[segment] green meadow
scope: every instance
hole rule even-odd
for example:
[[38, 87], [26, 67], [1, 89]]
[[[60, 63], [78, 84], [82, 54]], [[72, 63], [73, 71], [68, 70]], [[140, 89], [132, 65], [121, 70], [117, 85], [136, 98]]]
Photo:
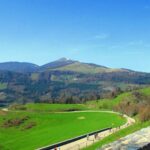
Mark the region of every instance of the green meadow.
[[[60, 112], [63, 110], [73, 110], [71, 109], [85, 110], [85, 107], [81, 105], [61, 105], [53, 104], [55, 105], [49, 104], [26, 104], [27, 110], [20, 111], [16, 110], [17, 111], [2, 112], [1, 110], [0, 117], [0, 149], [7, 150], [31, 150], [52, 144], [78, 136], [94, 131], [106, 128], [111, 126], [115, 127], [123, 124], [127, 121], [125, 119], [116, 114], [101, 112]], [[56, 112], [53, 111], [56, 110]]]
[[7, 83], [0, 83], [0, 90], [3, 90], [7, 88]]
[[71, 111], [76, 111], [87, 110], [88, 108], [83, 104], [43, 104], [39, 103], [35, 104], [33, 103], [29, 103], [25, 105], [25, 108], [29, 111], [41, 111], [56, 112]]
[[115, 98], [113, 99], [103, 99], [90, 101], [86, 102], [87, 107], [90, 107], [88, 108], [99, 110], [99, 109], [102, 110], [113, 110], [114, 105], [115, 106], [125, 98], [127, 97], [131, 98], [131, 97], [130, 93], [124, 93], [122, 94], [121, 94]]
[[[21, 105], [10, 107], [8, 112], [0, 111], [0, 150], [31, 150], [66, 140], [84, 134], [109, 127], [111, 126], [114, 127], [120, 126], [126, 122], [126, 120], [120, 116], [116, 114], [105, 112], [101, 112], [98, 110], [113, 110], [113, 108], [121, 102], [127, 99], [132, 102], [135, 98], [132, 92], [127, 92], [129, 93], [124, 93], [119, 95], [113, 99], [107, 99], [92, 101], [90, 101], [84, 104], [51, 104], [39, 103], [35, 104], [33, 103], [29, 103], [25, 105]], [[134, 125], [120, 131], [110, 136], [85, 149], [92, 150], [102, 146], [104, 144], [111, 142], [138, 130], [142, 128], [150, 125], [149, 121], [143, 123], [139, 121], [138, 116], [135, 116], [136, 122]], [[145, 88], [140, 90], [134, 91], [144, 94], [144, 98], [148, 98], [150, 95], [150, 88]], [[96, 110], [93, 112], [90, 110]]]

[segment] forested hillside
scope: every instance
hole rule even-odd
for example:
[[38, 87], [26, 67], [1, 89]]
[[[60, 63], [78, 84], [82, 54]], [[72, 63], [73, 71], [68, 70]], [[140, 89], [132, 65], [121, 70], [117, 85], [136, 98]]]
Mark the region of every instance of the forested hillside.
[[[3, 70], [0, 65], [0, 105], [7, 105], [14, 102], [18, 103], [37, 102], [62, 103], [82, 103], [88, 100], [104, 98], [113, 97], [120, 93], [124, 91], [128, 91], [142, 87], [148, 86], [150, 83], [150, 74], [146, 73], [137, 72], [125, 69], [113, 69], [93, 64], [82, 63], [77, 61], [69, 60], [63, 58], [59, 60], [49, 63], [40, 67], [36, 65], [33, 66], [35, 67], [32, 71], [29, 69], [20, 72], [21, 65], [26, 65], [22, 63], [14, 67], [10, 67], [15, 63], [10, 64]], [[15, 69], [19, 66], [18, 70]]]

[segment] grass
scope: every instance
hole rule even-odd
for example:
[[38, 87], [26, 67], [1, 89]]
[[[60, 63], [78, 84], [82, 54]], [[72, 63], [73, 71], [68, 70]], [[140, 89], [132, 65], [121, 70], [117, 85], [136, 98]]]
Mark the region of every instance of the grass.
[[150, 96], [150, 88], [146, 88], [139, 90], [140, 92], [147, 96]]
[[96, 73], [105, 72], [112, 72], [119, 71], [119, 69], [113, 69], [102, 67], [91, 65], [82, 63], [82, 64], [78, 62], [74, 63], [69, 65], [67, 65], [63, 67], [54, 69], [55, 70], [57, 70], [68, 71], [68, 70], [77, 72], [88, 73], [92, 74]]
[[138, 122], [137, 123], [133, 125], [128, 127], [128, 128], [123, 129], [109, 136], [94, 144], [86, 148], [83, 149], [86, 150], [95, 150], [103, 146], [104, 145], [120, 139], [121, 138], [126, 136], [139, 130], [148, 126], [150, 126], [150, 121], [144, 123]]
[[[0, 149], [7, 150], [16, 150], [14, 149], [30, 150], [45, 146], [51, 144], [65, 140], [71, 138], [97, 130], [109, 127], [114, 123], [114, 127], [125, 123], [125, 120], [119, 116], [115, 114], [100, 112], [85, 112], [82, 110], [90, 110], [88, 109], [97, 110], [113, 110], [113, 107], [119, 103], [126, 98], [132, 100], [133, 98], [133, 94], [129, 92], [121, 94], [113, 99], [107, 99], [95, 101], [90, 101], [85, 104], [86, 105], [80, 104], [34, 104], [30, 103], [25, 105], [27, 111], [14, 111], [6, 113], [0, 113]], [[143, 123], [137, 121], [135, 124], [125, 129], [119, 131], [111, 135], [89, 147], [85, 150], [93, 150], [105, 144], [107, 144], [127, 135], [132, 133], [140, 129], [150, 125], [150, 121]], [[6, 120], [11, 119], [18, 117], [26, 116], [26, 114], [29, 118], [27, 121], [18, 126], [14, 127], [7, 128], [1, 127]], [[31, 122], [35, 122], [37, 124], [33, 128], [25, 130], [21, 130]], [[138, 91], [143, 93], [148, 96], [150, 95], [150, 88], [145, 88]], [[73, 110], [78, 110], [83, 111], [78, 113], [74, 112], [68, 112]]]
[[[133, 125], [127, 128], [122, 130], [107, 137], [99, 142], [98, 142], [91, 146], [87, 148], [84, 149], [87, 150], [93, 150], [101, 147], [102, 145], [107, 144], [119, 139], [120, 138], [132, 133], [145, 127], [150, 126], [150, 121], [145, 122], [143, 123], [139, 121], [138, 120], [137, 118], [137, 122]], [[131, 102], [134, 98], [132, 94], [132, 92], [127, 92], [129, 93], [124, 93], [120, 95], [113, 99], [107, 99], [95, 101], [90, 101], [86, 103], [87, 107], [95, 109], [100, 109], [113, 110], [114, 105], [115, 106], [122, 101], [126, 99], [130, 100]], [[139, 92], [145, 95], [146, 96], [150, 96], [150, 88], [142, 88], [144, 89], [136, 90]], [[138, 117], [137, 115], [136, 117]]]
[[[119, 126], [125, 123], [125, 120], [119, 116], [115, 114], [100, 112], [81, 112], [75, 113], [77, 112], [63, 113], [51, 113], [45, 112], [41, 113], [37, 112], [29, 112], [22, 111], [18, 112], [9, 112], [6, 114], [1, 114], [0, 117], [0, 146], [4, 150], [14, 150], [18, 149], [27, 150], [31, 150], [44, 146], [65, 140], [71, 138], [84, 134], [97, 130], [104, 129], [102, 128], [110, 127], [110, 123], [112, 124], [113, 122], [114, 126]], [[27, 115], [29, 119], [20, 125], [19, 126], [6, 128], [2, 127], [3, 124], [6, 120], [11, 119], [18, 117], [22, 117]], [[30, 129], [25, 130], [21, 130], [27, 125], [31, 122], [35, 122], [36, 126]]]
[[31, 79], [34, 80], [38, 80], [39, 76], [39, 74], [37, 73], [32, 73], [31, 75]]
[[[114, 106], [115, 106], [125, 99], [128, 99], [132, 101], [134, 98], [132, 94], [132, 92], [125, 92], [127, 93], [123, 93], [119, 95], [115, 98], [111, 99], [103, 99], [91, 101], [88, 101], [86, 104], [86, 106], [90, 108], [100, 110], [98, 109], [109, 110], [113, 110]], [[137, 91], [142, 93], [146, 96], [150, 96], [150, 88], [142, 88], [144, 89], [137, 90]]]
[[0, 83], [0, 90], [3, 90], [7, 88], [7, 83]]
[[113, 110], [113, 107], [123, 100], [125, 97], [131, 97], [130, 93], [124, 93], [120, 95], [113, 99], [104, 99], [92, 101], [88, 101], [86, 104], [87, 107], [94, 109], [98, 109], [109, 110]]
[[45, 104], [37, 103], [39, 104], [30, 103], [28, 104], [27, 104], [24, 106], [28, 109], [26, 110], [42, 111], [56, 112], [57, 110], [57, 112], [68, 111], [87, 110], [87, 107], [85, 105], [81, 104]]

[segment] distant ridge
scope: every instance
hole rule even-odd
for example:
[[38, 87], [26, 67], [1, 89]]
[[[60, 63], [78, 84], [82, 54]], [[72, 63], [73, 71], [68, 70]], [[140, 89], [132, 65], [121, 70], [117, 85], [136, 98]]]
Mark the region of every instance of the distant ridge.
[[91, 63], [87, 63], [81, 62], [74, 60], [68, 59], [64, 57], [54, 61], [50, 62], [41, 66], [36, 65], [36, 64], [25, 62], [8, 62], [0, 63], [0, 70], [6, 71], [10, 71], [22, 73], [42, 72], [57, 71], [69, 71], [83, 73], [87, 74], [88, 73], [92, 74], [101, 73], [118, 72], [133, 72], [132, 70], [126, 69], [123, 68], [119, 69], [108, 68], [108, 67], [95, 64]]
[[3, 62], [5, 63], [0, 63], [0, 70], [8, 71], [19, 72], [24, 73], [28, 72], [32, 72], [36, 71], [39, 66], [35, 64], [24, 62]]

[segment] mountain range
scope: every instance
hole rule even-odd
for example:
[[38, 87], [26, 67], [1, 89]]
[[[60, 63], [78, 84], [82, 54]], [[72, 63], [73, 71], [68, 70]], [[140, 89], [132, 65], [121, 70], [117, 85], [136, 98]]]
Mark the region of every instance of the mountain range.
[[7, 105], [14, 103], [42, 102], [57, 103], [82, 103], [88, 100], [93, 100], [101, 98], [113, 97], [119, 93], [124, 91], [128, 91], [139, 88], [147, 86], [150, 84], [150, 74], [148, 73], [138, 72], [126, 69], [115, 69], [90, 63], [85, 63], [77, 61], [64, 58], [59, 59], [41, 66], [36, 65], [36, 64], [20, 62], [10, 62], [0, 63], [0, 106]]
[[41, 66], [39, 66], [35, 64], [23, 62], [10, 62], [0, 63], [0, 70], [11, 71], [23, 73], [35, 72], [50, 71], [54, 70], [65, 71], [69, 71], [85, 73], [95, 73], [110, 72], [123, 71], [127, 71], [129, 70], [121, 69], [114, 69], [103, 66], [98, 65], [90, 63], [84, 63], [77, 61], [65, 58], [61, 58], [57, 60], [43, 65]]

